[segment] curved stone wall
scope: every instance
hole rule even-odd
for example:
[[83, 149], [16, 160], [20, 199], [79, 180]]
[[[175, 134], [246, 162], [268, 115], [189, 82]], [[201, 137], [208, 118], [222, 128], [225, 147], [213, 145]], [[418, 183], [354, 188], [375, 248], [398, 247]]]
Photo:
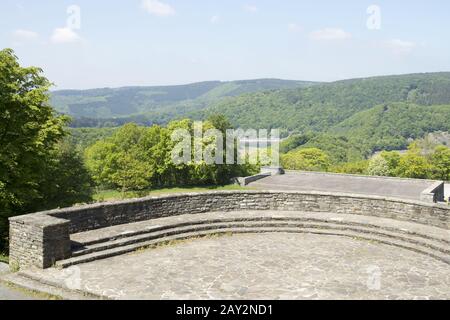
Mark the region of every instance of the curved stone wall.
[[70, 257], [71, 251], [70, 234], [123, 224], [176, 215], [201, 213], [208, 212], [250, 210], [273, 210], [319, 212], [332, 212], [338, 214], [353, 214], [379, 217], [419, 223], [441, 228], [448, 230], [450, 226], [449, 218], [450, 214], [450, 207], [442, 204], [431, 204], [422, 202], [380, 197], [332, 193], [306, 192], [252, 191], [226, 191], [216, 192], [185, 194], [137, 199], [113, 203], [107, 203], [49, 211], [18, 217], [10, 218], [10, 260], [22, 266], [36, 266], [43, 268], [52, 266], [56, 261]]

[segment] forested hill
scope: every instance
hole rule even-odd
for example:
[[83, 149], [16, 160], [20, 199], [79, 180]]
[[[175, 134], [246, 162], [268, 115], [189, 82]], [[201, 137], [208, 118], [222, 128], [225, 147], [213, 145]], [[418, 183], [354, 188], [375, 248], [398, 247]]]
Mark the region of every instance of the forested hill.
[[439, 131], [450, 132], [450, 73], [427, 73], [348, 80], [322, 84], [305, 88], [253, 93], [230, 98], [192, 116], [194, 118], [205, 118], [209, 114], [220, 113], [230, 119], [233, 125], [248, 128], [282, 128], [286, 134], [294, 135], [286, 143], [284, 152], [298, 148], [316, 147], [328, 153], [335, 163], [354, 161], [366, 158], [377, 151], [405, 149], [412, 140], [423, 138], [426, 134]]
[[[119, 126], [131, 121], [146, 125], [167, 123], [172, 120], [182, 118], [205, 119], [212, 114], [224, 114], [235, 127], [250, 128], [281, 128], [284, 135], [293, 134], [307, 134], [306, 141], [304, 136], [287, 143], [290, 149], [300, 147], [318, 147], [334, 156], [336, 161], [350, 161], [370, 156], [373, 152], [386, 149], [391, 150], [406, 148], [411, 140], [422, 138], [425, 134], [440, 131], [450, 131], [450, 73], [427, 73], [357, 79], [312, 85], [304, 82], [302, 87], [237, 94], [251, 88], [256, 89], [254, 81], [236, 82], [241, 84], [239, 88], [234, 87], [237, 83], [227, 83], [216, 86], [212, 83], [196, 84], [192, 86], [190, 92], [196, 92], [198, 98], [191, 100], [182, 100], [140, 114], [110, 119], [90, 119], [74, 120], [75, 127]], [[180, 99], [186, 87], [180, 87], [178, 93], [167, 94], [166, 101]], [[96, 90], [90, 91], [97, 100], [100, 95]], [[149, 101], [153, 101], [150, 94]]]
[[207, 82], [183, 86], [139, 88], [135, 87], [115, 89], [101, 89], [82, 91], [62, 91], [54, 92], [52, 102], [58, 111], [74, 116], [73, 127], [91, 127], [118, 126], [131, 122], [147, 125], [156, 124], [165, 124], [174, 119], [184, 118], [205, 119], [209, 114], [218, 113], [226, 115], [234, 125], [246, 128], [280, 128], [288, 132], [325, 131], [358, 113], [386, 103], [399, 102], [414, 104], [420, 106], [443, 105], [450, 104], [450, 73], [426, 73], [405, 75], [365, 78], [318, 84], [310, 82], [275, 80], [256, 80], [229, 82]]
[[225, 82], [215, 81], [173, 86], [137, 87], [109, 88], [86, 90], [66, 90], [53, 92], [51, 101], [54, 108], [58, 111], [78, 118], [82, 117], [91, 118], [108, 118], [121, 117], [152, 112], [154, 113], [175, 112], [179, 109], [197, 110], [202, 109], [223, 98], [236, 96], [247, 93], [251, 93], [268, 90], [306, 87], [314, 84], [313, 82], [270, 79], [259, 79], [257, 80], [249, 80]]
[[218, 112], [227, 116], [234, 125], [251, 128], [282, 128], [288, 131], [323, 131], [343, 121], [359, 112], [370, 109], [378, 105], [394, 102], [402, 102], [425, 106], [450, 104], [450, 73], [430, 73], [426, 74], [417, 74], [368, 78], [342, 81], [297, 89], [280, 90], [273, 92], [264, 92], [249, 94], [227, 99], [203, 111], [205, 114]]

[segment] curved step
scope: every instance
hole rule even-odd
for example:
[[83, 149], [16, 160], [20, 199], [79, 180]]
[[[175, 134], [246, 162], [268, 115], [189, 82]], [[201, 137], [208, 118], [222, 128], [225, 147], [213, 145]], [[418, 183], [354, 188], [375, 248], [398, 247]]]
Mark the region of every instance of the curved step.
[[45, 297], [45, 299], [49, 299], [78, 300], [99, 300], [97, 299], [105, 300], [104, 297], [85, 292], [81, 292], [74, 290], [70, 290], [66, 288], [61, 287], [58, 283], [52, 283], [46, 280], [42, 277], [38, 277], [34, 276], [33, 272], [27, 270], [27, 271], [9, 274], [1, 277], [0, 281], [5, 282], [14, 286], [31, 292], [35, 292], [48, 295], [50, 297]]
[[213, 228], [206, 230], [189, 231], [188, 227], [185, 231], [179, 230], [173, 234], [169, 235], [163, 233], [154, 239], [148, 240], [141, 240], [136, 243], [117, 245], [88, 253], [57, 262], [55, 266], [64, 268], [74, 265], [93, 261], [132, 252], [141, 249], [160, 245], [171, 241], [184, 240], [194, 238], [203, 237], [214, 234], [262, 233], [267, 232], [307, 233], [316, 234], [342, 236], [378, 242], [403, 248], [427, 255], [440, 260], [446, 263], [450, 264], [450, 260], [448, 252], [448, 248], [443, 248], [443, 252], [439, 250], [435, 250], [419, 242], [415, 243], [408, 239], [406, 241], [402, 238], [391, 235], [378, 233], [368, 233], [367, 230], [351, 230], [342, 227], [333, 229], [328, 223], [326, 228], [323, 226], [312, 228], [305, 226], [303, 227], [298, 225], [294, 227], [288, 225], [273, 227], [256, 226], [238, 227], [225, 227], [218, 229]]
[[140, 230], [128, 231], [105, 236], [101, 237], [97, 237], [93, 240], [81, 241], [73, 246], [75, 251], [81, 250], [86, 247], [106, 242], [113, 241], [136, 236], [177, 228], [188, 227], [192, 227], [201, 225], [223, 223], [246, 222], [281, 222], [286, 221], [327, 223], [377, 228], [388, 231], [398, 232], [439, 242], [446, 246], [450, 247], [450, 231], [440, 237], [436, 235], [431, 236], [427, 233], [424, 232], [420, 233], [405, 229], [382, 226], [372, 223], [364, 223], [352, 221], [346, 221], [340, 218], [328, 219], [306, 217], [308, 218], [296, 217], [249, 217], [241, 218], [219, 219], [201, 219], [188, 222], [178, 223], [169, 223], [165, 225], [153, 225], [141, 228]]
[[313, 221], [301, 219], [287, 219], [276, 221], [239, 221], [215, 222], [204, 222], [182, 227], [176, 226], [168, 226], [160, 231], [152, 231], [132, 236], [121, 237], [116, 240], [105, 241], [87, 245], [73, 252], [72, 257], [75, 257], [91, 253], [128, 245], [140, 242], [148, 241], [184, 233], [217, 230], [217, 231], [228, 228], [242, 228], [273, 227], [271, 228], [283, 227], [302, 228], [321, 229], [346, 230], [356, 232], [363, 234], [370, 234], [398, 239], [418, 245], [426, 246], [427, 248], [445, 253], [450, 254], [449, 246], [437, 240], [425, 238], [419, 235], [406, 233], [400, 230], [386, 230], [376, 226], [370, 226], [358, 224], [342, 223], [317, 220]]

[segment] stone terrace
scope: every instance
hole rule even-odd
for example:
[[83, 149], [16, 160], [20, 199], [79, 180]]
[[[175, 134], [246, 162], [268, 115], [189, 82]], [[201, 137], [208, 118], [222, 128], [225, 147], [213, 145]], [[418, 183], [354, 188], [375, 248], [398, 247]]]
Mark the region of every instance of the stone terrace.
[[420, 298], [433, 299], [450, 299], [450, 207], [444, 203], [435, 203], [444, 197], [443, 182], [288, 172], [285, 176], [256, 175], [251, 187], [271, 190], [225, 191], [171, 195], [89, 205], [37, 213], [10, 219], [10, 264], [21, 268], [19, 272], [8, 276], [6, 280], [26, 288], [43, 288], [43, 292], [62, 291], [64, 297], [77, 298], [80, 294], [91, 298], [124, 299], [400, 299]]
[[283, 175], [273, 175], [249, 184], [250, 187], [265, 190], [317, 191], [330, 192], [339, 192], [366, 195], [374, 195], [415, 200], [423, 200], [421, 196], [424, 191], [437, 183], [437, 181], [425, 180], [372, 177], [352, 175], [333, 174], [288, 171]]

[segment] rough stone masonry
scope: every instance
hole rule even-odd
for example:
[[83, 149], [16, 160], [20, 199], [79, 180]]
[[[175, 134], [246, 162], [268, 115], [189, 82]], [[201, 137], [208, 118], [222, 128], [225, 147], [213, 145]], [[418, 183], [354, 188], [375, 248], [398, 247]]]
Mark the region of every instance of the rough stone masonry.
[[313, 192], [253, 191], [223, 191], [217, 192], [195, 193], [143, 198], [112, 203], [104, 203], [49, 211], [10, 218], [10, 263], [16, 267], [25, 268], [32, 266], [46, 268], [53, 266], [54, 262], [71, 257], [71, 234], [117, 225], [176, 215], [224, 211], [259, 210], [273, 210], [319, 212], [332, 212], [338, 214], [352, 214], [381, 217], [413, 222], [449, 229], [450, 207], [444, 204], [427, 203], [419, 201], [405, 200], [376, 196], [368, 196], [334, 193]]

